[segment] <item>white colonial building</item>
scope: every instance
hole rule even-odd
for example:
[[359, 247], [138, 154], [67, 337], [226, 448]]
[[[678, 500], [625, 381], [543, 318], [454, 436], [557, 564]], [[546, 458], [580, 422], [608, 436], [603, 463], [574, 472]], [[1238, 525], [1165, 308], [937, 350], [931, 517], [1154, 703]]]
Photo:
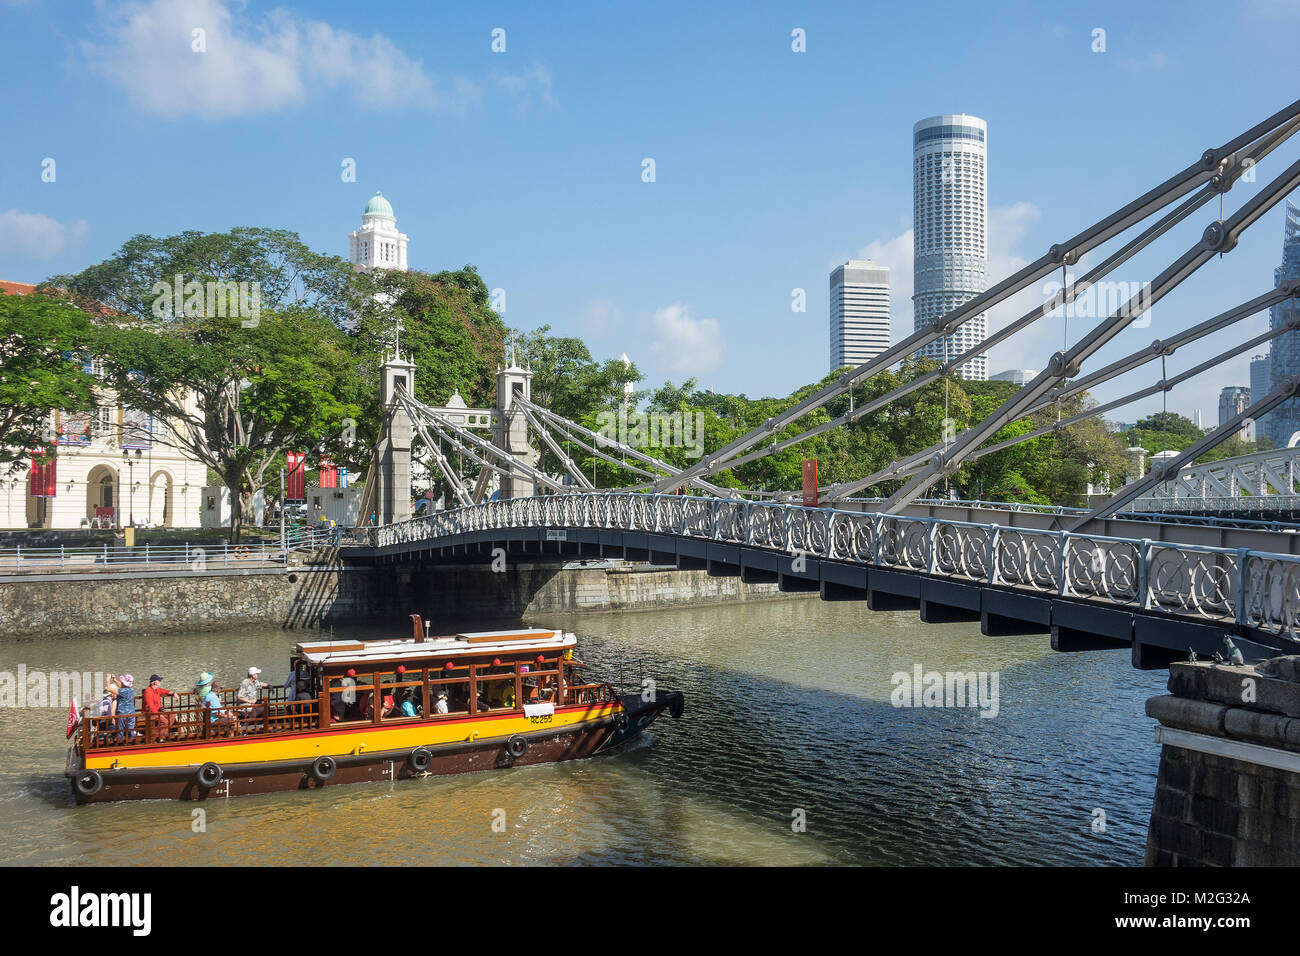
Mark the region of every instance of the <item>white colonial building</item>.
[[[75, 529], [89, 526], [194, 527], [199, 526], [202, 487], [206, 484], [207, 468], [191, 456], [165, 443], [166, 428], [147, 415], [124, 407], [105, 391], [93, 412], [73, 413], [51, 412], [48, 433], [54, 451], [52, 473], [34, 482], [30, 473], [30, 458], [18, 471], [0, 476], [0, 526], [10, 529], [27, 528]], [[0, 294], [28, 295], [36, 287], [27, 283], [2, 282]], [[92, 374], [103, 372], [97, 362], [90, 359], [84, 368]]]
[[78, 413], [52, 412], [49, 432], [55, 437], [54, 474], [35, 488], [27, 466], [4, 479], [4, 528], [72, 529], [87, 527], [197, 527], [200, 523], [201, 497], [208, 469], [189, 454], [165, 443], [166, 429], [148, 415], [123, 407], [106, 394], [93, 412]]

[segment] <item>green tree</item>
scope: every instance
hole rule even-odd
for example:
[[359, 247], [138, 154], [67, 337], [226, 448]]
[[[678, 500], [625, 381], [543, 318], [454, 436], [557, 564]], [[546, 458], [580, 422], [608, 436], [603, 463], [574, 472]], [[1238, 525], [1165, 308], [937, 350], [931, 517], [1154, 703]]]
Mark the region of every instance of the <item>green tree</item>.
[[[495, 371], [503, 363], [506, 329], [497, 312], [490, 307], [489, 289], [473, 265], [458, 270], [429, 274], [418, 271], [376, 271], [355, 276], [352, 312], [355, 319], [347, 344], [355, 363], [360, 391], [354, 396], [361, 409], [352, 446], [340, 451], [341, 459], [359, 470], [368, 466], [369, 456], [382, 425], [381, 390], [381, 365], [390, 358], [397, 343], [403, 356], [415, 363], [414, 394], [419, 401], [436, 406], [444, 405], [456, 391], [470, 407], [489, 407], [495, 404]], [[435, 496], [446, 491], [436, 471], [429, 479], [430, 488], [413, 488], [418, 493], [433, 489]], [[414, 457], [423, 458], [422, 443], [417, 439]], [[478, 466], [463, 469], [471, 480]]]
[[251, 496], [266, 486], [272, 469], [289, 449], [314, 451], [342, 430], [343, 420], [357, 417], [361, 409], [340, 396], [355, 394], [354, 366], [344, 344], [344, 333], [326, 317], [309, 309], [290, 309], [280, 313], [263, 313], [257, 326], [247, 327], [235, 318], [204, 318], [165, 324], [125, 322], [103, 328], [98, 335], [98, 353], [104, 357], [105, 379], [125, 405], [153, 414], [162, 440], [189, 453], [213, 470], [231, 494], [231, 543], [240, 540], [244, 509]]
[[1152, 455], [1167, 450], [1182, 451], [1203, 436], [1204, 432], [1185, 416], [1172, 412], [1159, 412], [1139, 420], [1129, 434], [1130, 439], [1147, 450]]
[[73, 275], [51, 276], [40, 288], [64, 294], [90, 313], [123, 316], [149, 321], [161, 319], [159, 283], [172, 289], [178, 275], [186, 282], [258, 282], [262, 309], [310, 308], [341, 326], [347, 320], [353, 271], [344, 259], [312, 252], [293, 231], [239, 226], [226, 233], [186, 232], [164, 238], [138, 234], [127, 241], [110, 258]]
[[14, 471], [33, 450], [52, 443], [51, 414], [54, 410], [82, 411], [94, 408], [94, 378], [83, 369], [84, 355], [94, 331], [88, 315], [62, 302], [37, 294], [21, 296], [0, 293], [0, 470]]

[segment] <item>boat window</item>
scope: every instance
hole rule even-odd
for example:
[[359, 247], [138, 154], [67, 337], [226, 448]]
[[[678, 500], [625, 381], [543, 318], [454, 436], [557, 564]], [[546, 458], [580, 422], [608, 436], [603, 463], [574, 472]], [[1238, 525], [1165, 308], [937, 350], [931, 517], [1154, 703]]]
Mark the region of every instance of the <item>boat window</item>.
[[429, 670], [429, 689], [430, 715], [435, 717], [441, 714], [438, 702], [440, 693], [446, 692], [447, 714], [465, 714], [470, 712], [470, 665], [456, 665], [451, 667], [433, 668]]
[[516, 667], [515, 662], [509, 661], [498, 664], [484, 664], [477, 667], [476, 683], [477, 687], [477, 712], [499, 710], [512, 710], [516, 708], [517, 700]]
[[535, 661], [521, 668], [521, 683], [523, 703], [557, 702], [559, 683], [559, 659], [544, 659], [541, 661]]
[[423, 716], [423, 701], [424, 671], [420, 669], [404, 669], [400, 672], [382, 673], [378, 675], [381, 690], [379, 696], [381, 703], [381, 720], [409, 720]]
[[373, 696], [374, 686], [374, 674], [353, 672], [331, 675], [329, 680], [331, 720], [335, 723], [367, 720], [369, 703]]

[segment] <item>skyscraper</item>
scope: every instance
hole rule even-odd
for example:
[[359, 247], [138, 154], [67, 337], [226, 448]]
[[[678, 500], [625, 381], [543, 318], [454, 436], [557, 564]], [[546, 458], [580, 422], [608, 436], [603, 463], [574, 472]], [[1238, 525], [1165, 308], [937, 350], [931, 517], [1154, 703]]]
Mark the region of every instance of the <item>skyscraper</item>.
[[[1300, 332], [1290, 331], [1281, 334], [1272, 340], [1270, 355], [1270, 390], [1277, 388], [1286, 377], [1300, 374]], [[1300, 208], [1288, 200], [1285, 205], [1284, 236], [1282, 263], [1275, 271], [1275, 286], [1287, 279], [1300, 278]], [[1291, 435], [1300, 429], [1300, 400], [1289, 398], [1268, 414], [1268, 433], [1275, 446], [1281, 448], [1287, 447]], [[1289, 299], [1272, 307], [1270, 311], [1270, 330], [1287, 324], [1296, 310], [1295, 301]]]
[[[914, 328], [919, 331], [986, 289], [987, 251], [986, 121], [972, 115], [936, 115], [914, 124]], [[978, 344], [987, 336], [987, 317], [983, 313], [963, 323], [957, 330], [921, 349], [919, 355], [943, 362], [946, 350], [949, 360]], [[987, 379], [987, 356], [981, 355], [960, 366], [956, 374], [969, 381]]]
[[[1251, 389], [1240, 386], [1229, 386], [1222, 389], [1219, 397], [1218, 420], [1218, 426], [1222, 425], [1248, 408], [1252, 400], [1252, 394]], [[1246, 440], [1250, 438], [1250, 426], [1246, 425], [1239, 430], [1238, 435], [1241, 439]]]
[[[1250, 385], [1252, 402], [1257, 401], [1266, 396], [1269, 392], [1270, 372], [1270, 359], [1268, 354], [1253, 356], [1250, 363]], [[1257, 419], [1253, 428], [1253, 437], [1266, 437], [1268, 433], [1268, 425], [1270, 416], [1266, 414]]]
[[891, 345], [889, 269], [868, 260], [851, 260], [834, 269], [830, 275], [830, 367], [832, 371], [844, 366], [858, 366], [885, 351]]

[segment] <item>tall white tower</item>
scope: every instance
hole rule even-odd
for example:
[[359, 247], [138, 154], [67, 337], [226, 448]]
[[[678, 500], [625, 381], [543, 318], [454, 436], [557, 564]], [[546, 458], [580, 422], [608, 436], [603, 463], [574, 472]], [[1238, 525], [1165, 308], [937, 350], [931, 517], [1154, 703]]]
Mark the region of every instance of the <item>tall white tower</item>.
[[867, 260], [850, 260], [832, 271], [830, 275], [830, 370], [834, 371], [844, 366], [859, 366], [889, 348], [891, 341], [890, 310], [890, 276], [888, 268]]
[[[969, 114], [937, 115], [914, 124], [914, 328], [918, 331], [987, 289], [987, 248], [986, 121]], [[947, 337], [947, 357], [951, 360], [987, 338], [987, 316], [981, 314], [967, 321]], [[966, 380], [987, 380], [987, 356], [981, 355], [957, 369], [957, 375]], [[921, 349], [917, 354], [943, 362], [946, 346], [942, 338]]]
[[395, 217], [391, 204], [377, 191], [368, 202], [363, 213], [361, 228], [349, 234], [349, 258], [355, 270], [366, 272], [374, 268], [407, 271], [407, 247], [408, 237], [397, 230]]

